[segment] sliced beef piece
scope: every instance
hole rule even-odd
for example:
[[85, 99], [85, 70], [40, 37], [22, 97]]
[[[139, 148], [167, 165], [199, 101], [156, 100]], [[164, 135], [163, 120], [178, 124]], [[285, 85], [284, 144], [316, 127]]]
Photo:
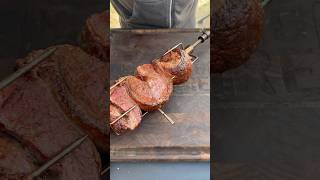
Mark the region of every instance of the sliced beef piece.
[[104, 11], [104, 12], [92, 15], [86, 21], [85, 27], [84, 27], [81, 38], [82, 40], [81, 44], [85, 51], [90, 54], [95, 56], [103, 61], [108, 62], [109, 62], [109, 45], [110, 47], [109, 40], [109, 11]]
[[[125, 112], [132, 107], [136, 105], [137, 105], [134, 100], [130, 97], [125, 86], [123, 84], [119, 84], [121, 85], [117, 86], [110, 91], [110, 123], [114, 121]], [[142, 114], [140, 109], [138, 105], [135, 108], [122, 118], [113, 124], [111, 127], [117, 134], [121, 134], [129, 130], [134, 130], [140, 124], [141, 120], [141, 116]]]
[[[28, 73], [11, 84], [0, 92], [0, 130], [14, 137], [22, 143], [29, 149], [40, 164], [44, 163], [73, 142], [84, 135], [68, 118], [51, 91], [51, 87], [42, 80]], [[79, 147], [62, 159], [50, 169], [56, 172], [58, 177], [53, 179], [65, 180], [76, 179], [78, 180], [100, 179], [100, 171], [101, 165], [99, 155], [94, 145], [88, 138]]]
[[129, 76], [125, 81], [126, 86], [129, 93], [131, 97], [139, 106], [142, 110], [146, 111], [150, 111], [155, 110], [161, 107], [164, 103], [168, 101], [173, 89], [173, 84], [171, 78], [158, 73], [154, 69], [153, 65], [149, 64], [143, 64], [145, 65], [138, 66], [136, 70], [135, 76]]
[[172, 77], [173, 79], [173, 84], [180, 84], [188, 80], [192, 73], [192, 58], [183, 50], [176, 48], [170, 52], [160, 58], [153, 61], [153, 64], [155, 68], [158, 73], [165, 73]]
[[256, 48], [262, 36], [263, 28], [263, 10], [260, 4], [260, 0], [213, 0], [213, 4], [217, 4], [211, 9], [211, 15], [213, 31], [212, 35], [214, 39], [211, 43], [211, 51], [212, 57], [211, 68], [211, 72], [216, 73], [220, 73], [233, 68], [237, 67], [247, 61]]
[[[28, 175], [40, 167], [39, 163], [30, 151], [14, 138], [4, 133], [0, 133], [0, 180], [20, 180], [24, 177]], [[61, 171], [57, 171], [57, 167], [53, 167], [40, 175], [36, 179], [38, 180], [59, 179]]]
[[16, 180], [21, 179], [28, 174], [32, 172], [38, 167], [36, 159], [33, 156], [30, 152], [15, 140], [7, 135], [3, 133], [0, 133], [0, 179], [9, 179]]
[[[66, 115], [86, 133], [89, 135], [99, 148], [99, 150], [108, 153], [109, 151], [109, 129], [107, 121], [108, 112], [107, 107], [107, 94], [108, 72], [109, 66], [105, 63], [100, 61], [94, 57], [89, 55], [77, 47], [69, 45], [56, 46], [57, 50], [47, 59], [35, 68], [32, 70], [33, 76], [38, 77], [48, 84], [48, 87], [55, 96], [63, 110]], [[18, 66], [23, 66], [28, 63], [34, 58], [40, 55], [45, 50], [39, 50], [31, 53], [25, 58], [18, 61]]]

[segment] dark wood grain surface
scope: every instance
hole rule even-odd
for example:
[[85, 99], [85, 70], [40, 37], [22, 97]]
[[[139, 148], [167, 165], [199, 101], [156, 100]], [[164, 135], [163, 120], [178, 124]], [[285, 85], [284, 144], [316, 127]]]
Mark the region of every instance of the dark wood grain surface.
[[307, 0], [303, 1], [296, 1], [283, 0], [279, 1], [272, 1], [266, 8], [265, 33], [258, 49], [247, 63], [236, 69], [222, 74], [215, 74], [212, 78], [212, 84], [215, 94], [212, 107], [213, 117], [213, 147], [214, 151], [213, 158], [215, 162], [212, 168], [212, 176], [216, 179], [222, 180], [229, 179], [235, 180], [250, 179], [258, 180], [270, 179], [274, 180], [299, 179], [319, 179], [320, 155], [320, 53], [319, 47], [320, 7], [320, 1]]
[[272, 160], [266, 161], [245, 162], [223, 163], [213, 163], [211, 167], [212, 169], [211, 175], [213, 176], [212, 180], [318, 180], [320, 175], [320, 161], [312, 161], [304, 160], [306, 161], [290, 160]]
[[[157, 111], [150, 113], [144, 117], [141, 126], [134, 131], [121, 136], [111, 135], [111, 161], [158, 161], [165, 160], [170, 161], [183, 160], [187, 161], [196, 160], [209, 160], [210, 156], [210, 85], [209, 59], [210, 61], [209, 40], [200, 46], [193, 53], [201, 58], [193, 65], [193, 73], [190, 79], [185, 83], [174, 87], [174, 91], [170, 101], [162, 108], [176, 123], [172, 125]], [[151, 60], [160, 56], [168, 49], [181, 41], [186, 45], [195, 41], [200, 34], [199, 31], [172, 32], [164, 31], [122, 31], [111, 31], [111, 63], [110, 67], [111, 77], [111, 84], [118, 78], [122, 76], [134, 73], [135, 69], [138, 65], [151, 62]]]

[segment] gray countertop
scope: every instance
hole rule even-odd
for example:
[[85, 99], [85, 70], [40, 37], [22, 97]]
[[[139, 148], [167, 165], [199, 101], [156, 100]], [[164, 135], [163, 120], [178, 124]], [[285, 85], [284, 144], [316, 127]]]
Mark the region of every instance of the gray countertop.
[[177, 180], [210, 180], [210, 162], [194, 163], [181, 163], [183, 162], [177, 163], [146, 163], [140, 162], [138, 163], [112, 163], [111, 166], [111, 176], [110, 176], [112, 180], [123, 180], [127, 179], [134, 180], [166, 180], [170, 179]]

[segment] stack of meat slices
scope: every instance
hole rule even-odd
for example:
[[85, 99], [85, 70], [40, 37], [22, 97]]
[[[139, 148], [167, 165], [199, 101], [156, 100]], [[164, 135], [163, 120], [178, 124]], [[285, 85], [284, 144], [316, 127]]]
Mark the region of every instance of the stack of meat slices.
[[[73, 151], [48, 169], [36, 179], [87, 180], [96, 180], [100, 179], [101, 166], [100, 157], [96, 147], [103, 153], [109, 153], [109, 127], [106, 119], [107, 115], [107, 90], [109, 59], [108, 21], [109, 17], [107, 12], [91, 16], [87, 21], [82, 36], [84, 51], [76, 46], [64, 45], [55, 46], [56, 51], [34, 68], [5, 88], [0, 91], [0, 179], [19, 179], [35, 170], [42, 164], [63, 150], [70, 144], [87, 134], [91, 138], [86, 140]], [[21, 68], [43, 53], [46, 50], [38, 50], [32, 52], [24, 58], [17, 61], [17, 68]]]
[[[106, 124], [107, 104], [107, 94], [105, 93], [108, 79], [107, 74], [108, 67], [107, 64], [100, 61], [96, 58], [87, 54], [79, 48], [71, 45], [59, 45], [54, 53], [48, 57], [45, 61], [33, 69], [31, 70], [31, 74], [35, 77], [43, 81], [51, 91], [55, 99], [59, 104], [64, 113], [77, 125], [87, 134], [92, 138], [100, 150], [107, 152], [109, 148], [109, 129]], [[39, 56], [44, 50], [32, 51], [26, 58], [17, 60], [18, 67], [21, 67], [27, 64], [34, 58]]]
[[[138, 127], [141, 121], [141, 111], [151, 111], [159, 109], [168, 101], [173, 89], [173, 84], [179, 84], [188, 80], [192, 72], [192, 59], [184, 50], [178, 49], [174, 49], [160, 58], [152, 61], [152, 64], [144, 64], [137, 67], [135, 74], [135, 76], [128, 76], [117, 86], [110, 91], [110, 121], [111, 127], [116, 134], [121, 134], [129, 130], [133, 130]], [[116, 119], [136, 104], [136, 107], [122, 118], [118, 120]], [[119, 79], [125, 78], [123, 77]]]
[[[106, 64], [94, 57], [87, 54], [79, 48], [69, 45], [56, 46], [56, 51], [48, 58], [25, 75], [19, 78], [6, 88], [0, 91], [0, 130], [13, 137], [30, 151], [37, 164], [42, 164], [61, 151], [68, 145], [88, 133], [91, 138], [102, 151], [108, 152], [109, 148], [109, 133], [106, 121], [106, 98], [107, 68]], [[101, 164], [99, 155], [94, 144], [88, 139], [70, 154], [62, 159], [46, 172], [54, 172], [56, 179], [75, 179], [79, 180], [96, 179], [100, 179], [100, 172]], [[38, 56], [43, 50], [31, 52], [26, 58], [18, 60], [18, 67], [24, 66], [34, 57]], [[5, 169], [0, 173], [12, 175], [11, 170]], [[0, 163], [7, 163], [0, 158]], [[24, 161], [30, 162], [26, 156]], [[30, 169], [25, 169], [31, 174]], [[29, 166], [34, 170], [35, 166]]]

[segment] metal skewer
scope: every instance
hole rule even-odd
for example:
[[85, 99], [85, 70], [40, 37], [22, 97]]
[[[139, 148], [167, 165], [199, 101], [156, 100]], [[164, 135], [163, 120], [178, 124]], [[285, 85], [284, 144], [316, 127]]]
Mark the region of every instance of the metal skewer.
[[77, 140], [73, 143], [67, 147], [65, 149], [50, 160], [44, 164], [36, 170], [29, 175], [23, 178], [25, 180], [34, 180], [32, 179], [38, 176], [54, 164], [68, 154], [80, 145], [88, 136], [89, 135], [86, 135], [81, 138]]
[[164, 110], [158, 109], [161, 114], [165, 116], [168, 121], [172, 124], [176, 123], [163, 111]]
[[110, 90], [117, 86], [118, 85], [126, 79], [128, 78], [126, 77], [124, 77], [122, 78], [113, 85], [110, 87]]
[[51, 48], [45, 52], [25, 66], [19, 69], [11, 75], [0, 82], [0, 90], [4, 88], [9, 85], [18, 78], [27, 72], [35, 66], [44, 60], [52, 54], [56, 49], [54, 46], [53, 48]]
[[185, 50], [187, 54], [190, 54], [196, 46], [197, 46], [201, 43], [202, 43], [210, 37], [210, 31], [203, 31], [203, 34], [200, 36], [199, 36], [197, 41], [191, 45], [186, 48]]
[[117, 120], [115, 120], [109, 124], [112, 125], [115, 123], [127, 114], [134, 109], [137, 105], [135, 105], [133, 106], [121, 115], [120, 116], [115, 119]]
[[109, 166], [103, 170], [100, 174], [103, 175], [110, 170], [110, 166]]

